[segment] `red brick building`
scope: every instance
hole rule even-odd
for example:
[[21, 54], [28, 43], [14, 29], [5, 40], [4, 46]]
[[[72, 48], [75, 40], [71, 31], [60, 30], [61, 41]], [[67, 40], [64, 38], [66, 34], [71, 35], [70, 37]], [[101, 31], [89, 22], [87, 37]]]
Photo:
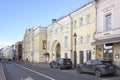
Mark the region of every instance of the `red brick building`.
[[21, 60], [22, 58], [22, 42], [17, 42], [15, 45], [15, 59], [17, 60]]

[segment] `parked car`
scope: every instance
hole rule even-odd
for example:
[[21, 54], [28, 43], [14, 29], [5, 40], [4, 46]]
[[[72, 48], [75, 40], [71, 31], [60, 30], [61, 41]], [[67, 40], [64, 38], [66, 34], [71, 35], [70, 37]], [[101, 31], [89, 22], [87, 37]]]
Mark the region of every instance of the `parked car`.
[[8, 59], [8, 61], [11, 61], [11, 59]]
[[54, 61], [51, 61], [49, 65], [50, 65], [51, 68], [59, 68], [57, 69], [67, 68], [71, 69], [72, 67], [72, 63], [71, 59], [65, 58], [58, 58]]
[[116, 72], [115, 65], [113, 65], [111, 61], [99, 60], [90, 60], [85, 63], [81, 64], [78, 65], [77, 70], [79, 73], [87, 72], [90, 73], [94, 73], [96, 77], [102, 77], [100, 76], [110, 74], [114, 75]]

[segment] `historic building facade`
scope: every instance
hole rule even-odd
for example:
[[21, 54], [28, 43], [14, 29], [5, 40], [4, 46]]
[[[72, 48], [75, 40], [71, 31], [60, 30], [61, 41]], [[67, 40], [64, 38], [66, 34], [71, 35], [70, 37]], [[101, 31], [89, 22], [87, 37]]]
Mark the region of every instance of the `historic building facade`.
[[22, 56], [23, 60], [29, 61], [32, 62], [33, 60], [33, 33], [34, 29], [32, 28], [28, 29], [26, 29], [22, 43], [23, 52]]
[[71, 58], [71, 53], [70, 55], [71, 51], [71, 47], [72, 49], [71, 42], [71, 34], [72, 36], [71, 29], [71, 20], [70, 16], [67, 16], [63, 18], [59, 20], [57, 20], [53, 19], [53, 23], [47, 27], [47, 51], [50, 55], [50, 60], [53, 60], [57, 58], [63, 58], [68, 57], [66, 58]]
[[119, 23], [120, 19], [120, 15], [119, 17], [120, 11], [120, 1], [118, 0], [94, 0], [96, 1], [97, 17], [97, 24], [96, 31], [94, 37], [96, 40], [96, 41], [92, 43], [95, 45], [96, 45], [97, 59], [99, 59], [112, 60], [116, 65], [120, 66], [120, 21]]
[[46, 55], [47, 43], [46, 44], [47, 36], [47, 29], [44, 27], [39, 27], [35, 29], [34, 28], [33, 41], [33, 50], [34, 54], [33, 52], [34, 60], [34, 62], [46, 62], [47, 60], [48, 55]]
[[21, 60], [22, 58], [22, 42], [18, 42], [16, 43], [15, 44], [15, 59], [17, 60]]
[[[73, 18], [73, 33], [76, 33], [77, 37], [76, 38], [76, 47], [77, 55], [76, 53], [77, 57], [76, 56], [77, 60], [77, 63], [83, 63], [87, 61], [88, 60], [95, 59], [96, 57], [95, 46], [92, 46], [91, 43], [92, 42], [94, 41], [93, 36], [93, 35], [95, 31], [95, 18], [96, 20], [95, 11], [95, 7], [93, 3], [90, 3], [86, 5], [78, 10], [71, 14]], [[75, 47], [74, 43], [73, 45], [73, 49]], [[74, 37], [73, 40], [74, 42]]]
[[[74, 64], [75, 63], [82, 63], [90, 59], [95, 59], [96, 55], [95, 54], [95, 47], [91, 45], [91, 42], [94, 42], [93, 35], [95, 31], [95, 18], [96, 20], [95, 11], [95, 6], [92, 1], [91, 3], [89, 3], [76, 10], [69, 14], [59, 19], [53, 19], [53, 23], [47, 27], [47, 51], [50, 55], [50, 60], [53, 60], [57, 58], [71, 58]], [[76, 34], [76, 41], [74, 38], [74, 34]]]
[[46, 57], [48, 56], [44, 55], [46, 52], [46, 32], [47, 34], [46, 30], [47, 31], [45, 27], [38, 27], [36, 28], [31, 28], [26, 30], [23, 41], [23, 56], [22, 54], [23, 60], [26, 60], [32, 62], [46, 62]]

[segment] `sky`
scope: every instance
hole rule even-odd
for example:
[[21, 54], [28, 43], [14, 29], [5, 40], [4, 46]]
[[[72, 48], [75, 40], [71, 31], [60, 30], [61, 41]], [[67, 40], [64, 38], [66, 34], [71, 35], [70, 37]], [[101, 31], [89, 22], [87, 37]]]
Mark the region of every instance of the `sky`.
[[75, 10], [79, 8], [83, 5], [91, 1], [89, 0], [0, 0], [0, 48], [5, 46], [8, 45], [10, 46], [11, 45], [19, 41], [22, 41], [25, 32], [28, 28], [41, 26], [45, 27], [51, 24], [52, 23], [51, 19], [57, 19], [62, 16], [66, 15]]

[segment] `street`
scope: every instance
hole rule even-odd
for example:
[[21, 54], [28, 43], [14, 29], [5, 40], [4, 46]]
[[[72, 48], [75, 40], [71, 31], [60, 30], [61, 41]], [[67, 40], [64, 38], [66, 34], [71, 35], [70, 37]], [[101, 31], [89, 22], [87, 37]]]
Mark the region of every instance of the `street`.
[[120, 78], [120, 77], [116, 75], [111, 77], [112, 76], [104, 76], [101, 78], [97, 78], [93, 75], [95, 74], [79, 74], [74, 70], [68, 70], [70, 69], [64, 70], [66, 69], [62, 70], [52, 69], [51, 68], [37, 65], [32, 65], [20, 62], [10, 61], [3, 61], [2, 63], [4, 68], [5, 74], [7, 80], [119, 80]]

